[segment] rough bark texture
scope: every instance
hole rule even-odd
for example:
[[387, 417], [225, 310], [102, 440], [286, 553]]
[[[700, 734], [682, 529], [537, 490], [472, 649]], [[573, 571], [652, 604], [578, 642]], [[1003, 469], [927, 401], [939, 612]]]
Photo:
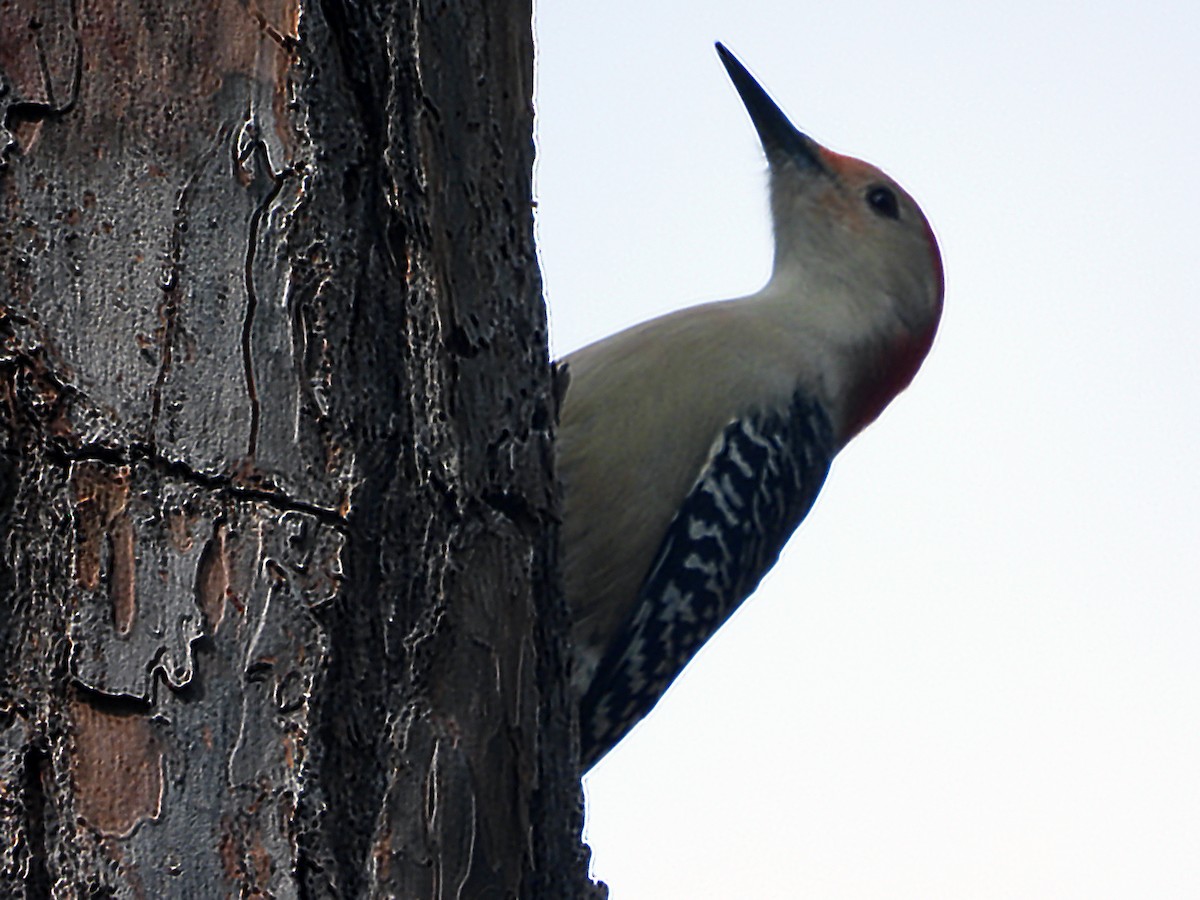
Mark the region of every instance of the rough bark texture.
[[529, 2], [399, 2], [20, 0], [0, 4], [0, 106], [4, 117], [0, 247], [0, 896], [567, 897], [589, 895], [579, 845], [579, 795], [563, 673], [564, 611], [553, 584], [552, 390], [532, 233], [532, 47]]

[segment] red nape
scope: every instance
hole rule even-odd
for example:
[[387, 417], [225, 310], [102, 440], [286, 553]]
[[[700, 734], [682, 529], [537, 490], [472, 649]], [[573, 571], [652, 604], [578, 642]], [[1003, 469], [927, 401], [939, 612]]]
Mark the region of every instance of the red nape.
[[881, 365], [872, 377], [860, 384], [851, 399], [850, 407], [853, 417], [846, 424], [843, 443], [847, 442], [877, 418], [890, 401], [909, 385], [930, 350], [937, 328], [936, 322], [921, 336], [911, 336], [896, 342], [884, 357]]

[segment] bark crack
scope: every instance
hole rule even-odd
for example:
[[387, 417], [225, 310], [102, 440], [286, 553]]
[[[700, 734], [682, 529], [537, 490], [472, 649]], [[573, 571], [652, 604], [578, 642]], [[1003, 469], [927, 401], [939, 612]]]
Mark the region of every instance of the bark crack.
[[300, 43], [298, 37], [285, 34], [268, 21], [262, 13], [256, 9], [247, 11], [266, 36], [279, 45], [281, 49], [288, 53], [295, 53], [299, 47]]
[[35, 743], [26, 749], [24, 761], [24, 777], [22, 804], [24, 810], [26, 830], [25, 839], [27, 858], [25, 876], [26, 896], [32, 900], [51, 897], [51, 882], [46, 864], [47, 856], [46, 826], [48, 797], [45, 783], [50, 777], [51, 758], [45, 748]]
[[309, 515], [326, 525], [344, 533], [350, 529], [346, 517], [336, 510], [293, 497], [275, 487], [261, 487], [239, 484], [231, 476], [198, 470], [181, 461], [165, 457], [147, 445], [133, 444], [127, 451], [100, 444], [90, 444], [77, 447], [68, 447], [52, 440], [47, 443], [48, 456], [51, 460], [64, 465], [80, 462], [96, 462], [114, 466], [147, 465], [167, 476], [210, 491], [237, 501], [261, 503], [283, 512], [297, 512]]
[[[254, 268], [262, 221], [282, 189], [285, 179], [295, 171], [289, 167], [277, 173], [272, 169], [266, 144], [256, 137], [240, 151], [237, 161], [242, 170], [249, 168], [252, 181], [269, 178], [271, 186], [250, 217], [244, 271], [244, 281], [247, 299], [241, 339], [246, 388], [251, 410], [247, 455], [251, 459], [256, 457], [261, 411], [256, 385], [253, 358], [252, 335], [258, 300], [255, 284]], [[246, 130], [252, 130], [252, 123], [247, 123]]]
[[[338, 510], [293, 497], [269, 482], [264, 486], [241, 484], [230, 475], [199, 470], [180, 460], [170, 458], [161, 453], [153, 442], [134, 442], [124, 449], [97, 442], [75, 445], [68, 444], [61, 422], [72, 399], [86, 401], [86, 397], [74, 386], [62, 381], [36, 350], [32, 352], [15, 347], [10, 320], [28, 325], [27, 320], [0, 305], [0, 336], [8, 346], [0, 349], [0, 381], [16, 383], [21, 372], [29, 378], [41, 399], [40, 408], [28, 408], [30, 424], [49, 460], [63, 466], [90, 461], [115, 466], [146, 465], [167, 476], [237, 501], [261, 503], [281, 511], [304, 513], [343, 533], [349, 530], [347, 517]], [[11, 391], [14, 397], [25, 392], [17, 388]]]

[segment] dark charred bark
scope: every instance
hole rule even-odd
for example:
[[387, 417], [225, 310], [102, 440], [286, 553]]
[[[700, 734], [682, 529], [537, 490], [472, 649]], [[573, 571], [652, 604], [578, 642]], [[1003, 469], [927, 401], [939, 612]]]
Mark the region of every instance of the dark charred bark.
[[529, 3], [314, 2], [21, 0], [0, 5], [0, 108], [3, 112], [0, 253], [0, 894], [4, 896], [565, 897], [590, 895], [579, 844], [579, 786], [565, 684], [565, 612], [554, 584], [553, 393], [532, 227], [532, 47]]

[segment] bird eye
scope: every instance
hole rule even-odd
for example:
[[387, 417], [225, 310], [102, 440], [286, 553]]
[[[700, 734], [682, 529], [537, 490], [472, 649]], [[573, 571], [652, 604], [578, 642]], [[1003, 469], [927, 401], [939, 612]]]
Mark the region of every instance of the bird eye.
[[866, 198], [867, 202], [877, 214], [890, 219], [897, 219], [899, 215], [899, 205], [895, 193], [886, 186], [874, 186], [867, 191]]

